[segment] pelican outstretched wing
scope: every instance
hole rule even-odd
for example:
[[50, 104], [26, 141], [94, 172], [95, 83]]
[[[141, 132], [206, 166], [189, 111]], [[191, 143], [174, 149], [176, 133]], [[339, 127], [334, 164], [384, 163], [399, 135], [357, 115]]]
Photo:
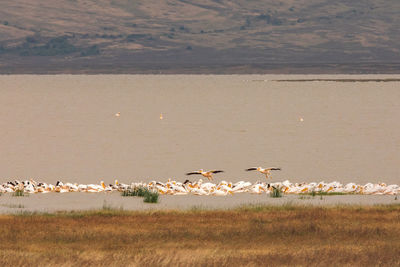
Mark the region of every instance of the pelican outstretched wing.
[[190, 172], [185, 174], [187, 175], [191, 175], [198, 174], [202, 174], [200, 172], [196, 171], [194, 172]]
[[250, 171], [257, 170], [257, 168], [255, 167], [250, 168], [246, 169], [246, 171]]
[[213, 170], [209, 172], [214, 173], [220, 173], [225, 171], [219, 170]]
[[267, 170], [281, 170], [281, 168], [273, 167], [269, 167], [271, 168], [267, 168]]

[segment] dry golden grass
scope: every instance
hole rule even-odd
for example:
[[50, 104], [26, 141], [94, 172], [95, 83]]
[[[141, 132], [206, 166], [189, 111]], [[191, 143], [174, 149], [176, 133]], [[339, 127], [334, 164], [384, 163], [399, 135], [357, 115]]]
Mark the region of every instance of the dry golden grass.
[[51, 214], [0, 215], [0, 265], [32, 266], [43, 265], [96, 265], [105, 266], [124, 265], [135, 266], [150, 265], [154, 266], [173, 265], [228, 265], [232, 266], [243, 265], [257, 266], [261, 265], [280, 266], [295, 265], [374, 266], [379, 265], [400, 266], [400, 205], [374, 207], [337, 207], [331, 208], [309, 207], [250, 207], [227, 211], [214, 211], [194, 210], [186, 212], [170, 211], [144, 212], [132, 212], [108, 210], [100, 211]]

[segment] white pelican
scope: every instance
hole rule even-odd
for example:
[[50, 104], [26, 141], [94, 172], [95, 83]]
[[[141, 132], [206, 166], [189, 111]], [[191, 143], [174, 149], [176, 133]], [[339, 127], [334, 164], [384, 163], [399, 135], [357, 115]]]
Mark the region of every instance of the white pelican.
[[[129, 185], [121, 183], [117, 180], [108, 186], [102, 181], [98, 184], [81, 184], [57, 181], [55, 185], [35, 181], [32, 179], [21, 182], [17, 180], [0, 184], [0, 193], [10, 193], [18, 191], [23, 191], [26, 193], [43, 193], [56, 192], [60, 193], [73, 192], [101, 192], [122, 191], [142, 187], [157, 191], [161, 194], [176, 195], [184, 195], [188, 194], [199, 195], [225, 195], [237, 193], [255, 193], [259, 194], [270, 191], [274, 188], [279, 188], [289, 194], [295, 194], [315, 192], [330, 192], [379, 195], [393, 195], [397, 196], [400, 192], [400, 186], [395, 184], [389, 185], [383, 183], [375, 184], [369, 183], [362, 185], [351, 183], [344, 185], [336, 181], [329, 183], [324, 182], [298, 183], [292, 183], [288, 180], [269, 184], [258, 182], [254, 184], [250, 182], [242, 181], [232, 184], [232, 182], [222, 181], [218, 184], [210, 182], [203, 183], [202, 178], [194, 182], [187, 180], [182, 183], [170, 179], [165, 183], [154, 181], [148, 183], [138, 182], [134, 182]], [[212, 174], [223, 171], [200, 171], [188, 173], [188, 175], [195, 174], [201, 174], [209, 179], [212, 179]], [[254, 170], [258, 170], [268, 177], [268, 171], [279, 170], [279, 168], [270, 168], [264, 169], [260, 167], [247, 169], [249, 171]]]
[[256, 170], [262, 173], [266, 176], [266, 178], [267, 180], [270, 176], [270, 171], [281, 170], [281, 168], [273, 167], [266, 168], [258, 167], [254, 167], [246, 169], [246, 171], [251, 171]]
[[200, 171], [195, 171], [187, 173], [185, 174], [187, 175], [191, 175], [200, 174], [205, 177], [209, 179], [211, 182], [213, 179], [212, 173], [213, 174], [223, 172], [222, 170], [215, 170], [207, 171], [203, 171], [203, 169], [198, 170]]

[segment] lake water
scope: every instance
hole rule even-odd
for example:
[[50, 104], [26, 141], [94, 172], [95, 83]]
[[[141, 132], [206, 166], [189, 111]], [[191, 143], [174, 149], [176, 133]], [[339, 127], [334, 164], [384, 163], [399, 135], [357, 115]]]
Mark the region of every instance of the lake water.
[[249, 205], [256, 205], [279, 206], [283, 205], [304, 206], [338, 206], [349, 205], [362, 206], [385, 205], [398, 205], [400, 200], [396, 200], [394, 196], [382, 195], [346, 195], [318, 197], [291, 195], [286, 195], [281, 198], [272, 198], [267, 194], [255, 195], [246, 193], [231, 195], [223, 197], [213, 196], [197, 196], [193, 195], [175, 196], [170, 196], [166, 195], [160, 196], [158, 204], [143, 203], [143, 198], [135, 197], [121, 197], [117, 191], [112, 193], [71, 193], [59, 194], [55, 193], [43, 194], [35, 194], [28, 197], [14, 197], [7, 193], [0, 198], [0, 214], [5, 214], [27, 212], [46, 212], [63, 211], [86, 210], [100, 210], [106, 207], [115, 209], [134, 210], [179, 210], [202, 209], [231, 209]]
[[216, 180], [236, 181], [241, 180], [255, 181], [265, 179], [260, 173], [243, 171], [252, 166], [281, 166], [282, 171], [273, 173], [273, 181], [289, 180], [293, 182], [332, 181], [365, 183], [374, 182], [400, 183], [400, 82], [337, 82], [333, 81], [305, 82], [281, 82], [272, 80], [323, 78], [333, 79], [340, 78], [400, 78], [396, 76], [373, 75], [363, 76], [236, 75], [228, 76], [200, 75], [110, 75], [79, 76], [69, 75], [46, 76], [0, 76], [0, 181], [29, 178], [54, 183], [58, 180], [82, 183], [97, 183], [102, 179], [111, 184], [116, 178], [124, 182], [176, 179], [184, 182], [186, 172], [199, 169], [221, 169], [226, 172], [215, 176]]

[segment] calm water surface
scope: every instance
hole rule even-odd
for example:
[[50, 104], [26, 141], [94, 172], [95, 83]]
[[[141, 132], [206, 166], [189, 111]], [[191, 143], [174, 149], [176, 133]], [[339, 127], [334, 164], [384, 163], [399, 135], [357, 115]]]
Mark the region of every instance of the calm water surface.
[[[254, 166], [279, 166], [283, 171], [274, 173], [273, 180], [289, 179], [294, 182], [310, 181], [373, 182], [400, 183], [400, 82], [278, 82], [270, 80], [310, 78], [310, 76], [273, 76], [239, 75], [230, 76], [150, 75], [106, 75], [84, 76], [61, 75], [57, 76], [0, 76], [0, 182], [14, 178], [33, 178], [53, 183], [57, 180], [85, 183], [97, 182], [102, 179], [111, 183], [116, 177], [124, 182], [174, 179], [185, 180], [185, 172], [198, 169], [221, 169], [227, 171], [216, 176], [217, 180], [243, 180], [256, 181], [264, 178], [256, 173], [246, 173], [243, 169]], [[398, 77], [400, 76], [311, 76], [320, 78], [361, 78]]]

